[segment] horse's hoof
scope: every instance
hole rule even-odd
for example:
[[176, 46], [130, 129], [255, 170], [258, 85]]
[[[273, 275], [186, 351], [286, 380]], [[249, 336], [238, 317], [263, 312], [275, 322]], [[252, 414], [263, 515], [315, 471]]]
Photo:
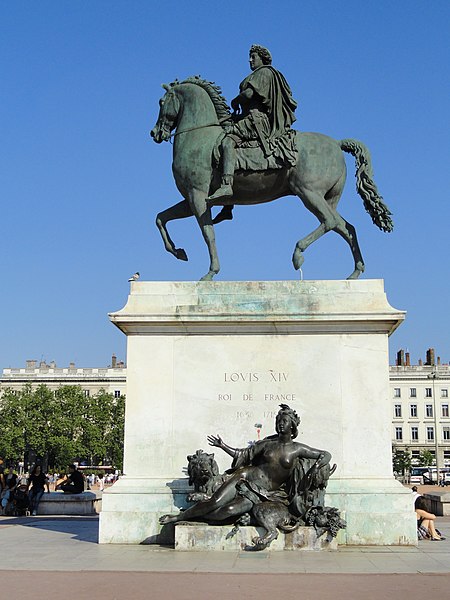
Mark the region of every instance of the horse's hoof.
[[355, 269], [351, 275], [347, 278], [349, 280], [354, 279], [358, 279], [360, 275], [364, 272], [365, 268], [364, 264], [360, 262], [359, 261], [356, 265]]
[[200, 281], [211, 281], [213, 278], [215, 274], [214, 272], [209, 272], [201, 278]]
[[180, 248], [175, 250], [175, 255], [177, 259], [184, 261], [188, 261], [188, 257], [184, 249]]
[[357, 270], [355, 270], [351, 275], [347, 277], [347, 280], [353, 280], [358, 279], [361, 274], [361, 271]]
[[295, 270], [299, 270], [302, 265], [304, 261], [304, 256], [302, 252], [297, 247], [293, 255], [292, 259], [293, 265]]

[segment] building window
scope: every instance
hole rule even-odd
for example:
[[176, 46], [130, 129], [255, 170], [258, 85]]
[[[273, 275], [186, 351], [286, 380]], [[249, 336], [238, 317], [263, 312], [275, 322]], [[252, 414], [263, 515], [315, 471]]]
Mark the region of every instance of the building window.
[[448, 398], [448, 390], [446, 387], [445, 389], [441, 389], [441, 397], [444, 398]]
[[401, 389], [399, 388], [394, 388], [394, 397], [398, 398], [401, 397]]
[[433, 416], [433, 406], [430, 404], [426, 404], [426, 417], [432, 418]]
[[447, 404], [442, 404], [442, 417], [449, 417], [449, 405]]
[[415, 398], [417, 397], [416, 388], [410, 388], [410, 397]]
[[427, 428], [427, 441], [434, 441], [434, 427], [430, 426], [428, 427]]
[[114, 397], [116, 398], [118, 398], [122, 395], [121, 394], [120, 390], [115, 390], [114, 393]]
[[417, 418], [417, 404], [411, 404], [410, 407], [410, 416], [416, 418]]
[[450, 440], [450, 427], [443, 427], [443, 440], [448, 441]]
[[403, 437], [402, 432], [402, 427], [396, 427], [395, 430], [395, 439], [398, 441], [402, 441]]
[[84, 392], [84, 396], [87, 397], [91, 396], [90, 395], [90, 390], [86, 390], [85, 388]]
[[432, 397], [432, 388], [425, 388], [425, 397], [430, 398]]
[[444, 450], [444, 460], [449, 460], [450, 462], [450, 450]]
[[401, 405], [402, 404], [395, 404], [394, 411], [395, 417], [400, 418], [402, 416]]
[[411, 427], [411, 440], [414, 441], [418, 441], [419, 438], [418, 433], [418, 427], [414, 426], [415, 427]]

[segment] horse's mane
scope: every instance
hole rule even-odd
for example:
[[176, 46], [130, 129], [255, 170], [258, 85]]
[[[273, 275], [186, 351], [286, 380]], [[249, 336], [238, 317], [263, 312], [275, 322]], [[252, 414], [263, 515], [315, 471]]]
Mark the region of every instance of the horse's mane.
[[203, 79], [199, 76], [191, 76], [180, 82], [178, 81], [173, 82], [171, 85], [177, 84], [190, 83], [199, 86], [207, 92], [214, 106], [218, 119], [221, 124], [231, 119], [231, 112], [226, 100], [222, 94], [221, 88], [214, 83]]

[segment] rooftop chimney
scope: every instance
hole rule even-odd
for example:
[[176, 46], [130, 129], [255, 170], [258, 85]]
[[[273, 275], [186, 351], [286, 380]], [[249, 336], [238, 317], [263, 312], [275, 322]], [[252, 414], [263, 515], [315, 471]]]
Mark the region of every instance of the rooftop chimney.
[[419, 359], [418, 361], [418, 365], [421, 366], [423, 366], [423, 362], [422, 359]]
[[26, 360], [26, 368], [28, 369], [32, 369], [36, 367], [37, 361], [35, 360]]
[[405, 364], [404, 355], [404, 351], [405, 350], [401, 349], [397, 352], [397, 365], [400, 366], [404, 366]]
[[75, 364], [74, 362], [70, 362], [69, 365], [69, 369], [75, 369]]
[[115, 354], [113, 354], [112, 357], [112, 368], [116, 368], [117, 364], [117, 358]]
[[411, 353], [407, 352], [405, 354], [405, 364], [406, 366], [410, 366], [410, 354]]
[[428, 366], [433, 366], [436, 364], [435, 361], [435, 352], [434, 348], [429, 348], [426, 353], [426, 363], [424, 363]]

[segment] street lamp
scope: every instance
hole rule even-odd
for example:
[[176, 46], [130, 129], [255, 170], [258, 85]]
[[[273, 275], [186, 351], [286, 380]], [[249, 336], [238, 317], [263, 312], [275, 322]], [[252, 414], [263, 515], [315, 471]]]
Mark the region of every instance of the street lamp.
[[434, 413], [435, 447], [435, 457], [436, 463], [437, 481], [437, 485], [439, 485], [440, 479], [439, 455], [438, 432], [438, 424], [437, 411], [435, 389], [435, 380], [439, 377], [435, 369], [429, 375], [428, 373], [427, 378], [432, 380], [433, 409]]

